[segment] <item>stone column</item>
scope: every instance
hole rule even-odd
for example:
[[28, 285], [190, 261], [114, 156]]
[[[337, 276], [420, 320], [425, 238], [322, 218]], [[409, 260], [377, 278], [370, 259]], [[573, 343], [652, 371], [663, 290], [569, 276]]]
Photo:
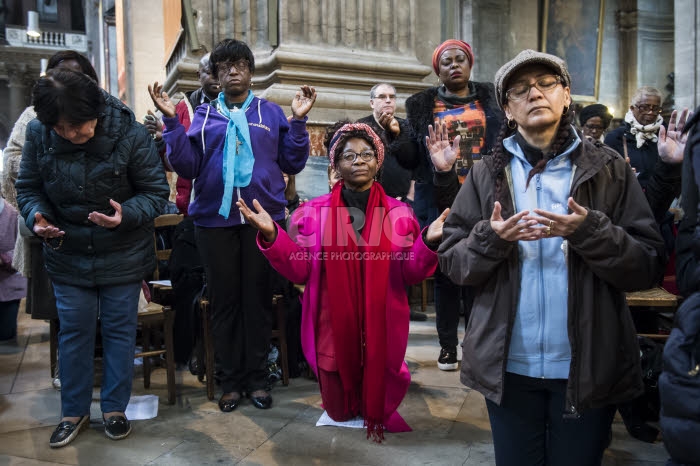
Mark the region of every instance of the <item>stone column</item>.
[[700, 104], [700, 47], [698, 47], [698, 31], [700, 27], [700, 7], [696, 0], [674, 0], [675, 32], [675, 103], [677, 109], [687, 108], [694, 109]]
[[255, 46], [256, 60], [256, 73], [254, 80], [256, 93], [279, 104], [288, 109], [292, 99], [300, 84], [308, 84], [317, 88], [318, 98], [310, 117], [315, 122], [327, 122], [345, 118], [355, 119], [369, 114], [369, 89], [378, 82], [386, 81], [394, 84], [399, 95], [399, 112], [403, 112], [404, 98], [426, 87], [421, 81], [432, 70], [418, 61], [415, 50], [417, 11], [417, 0], [279, 0], [279, 46], [273, 49]]
[[27, 106], [28, 102], [29, 80], [27, 75], [26, 66], [20, 65], [14, 67], [8, 65], [8, 76], [9, 80], [8, 84], [9, 92], [9, 113], [10, 121], [15, 122]]

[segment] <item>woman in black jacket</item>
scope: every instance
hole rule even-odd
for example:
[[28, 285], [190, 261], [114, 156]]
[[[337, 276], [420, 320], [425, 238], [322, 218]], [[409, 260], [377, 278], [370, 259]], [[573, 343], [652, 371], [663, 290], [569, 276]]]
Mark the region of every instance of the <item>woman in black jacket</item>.
[[[441, 84], [415, 94], [406, 100], [407, 117], [410, 126], [417, 139], [418, 151], [399, 153], [399, 162], [407, 168], [414, 169], [415, 186], [414, 211], [422, 227], [427, 226], [446, 208], [450, 207], [456, 193], [442, 204], [438, 204], [434, 198], [433, 169], [426, 141], [430, 127], [439, 119], [446, 127], [450, 140], [459, 137], [460, 155], [453, 168], [461, 184], [473, 165], [478, 162], [490, 149], [496, 139], [503, 114], [496, 101], [492, 84], [472, 81], [470, 77], [475, 58], [469, 44], [463, 41], [451, 39], [439, 45], [433, 52], [432, 63], [434, 71], [440, 80]], [[441, 348], [437, 363], [440, 370], [456, 370], [458, 366], [457, 353], [460, 299], [463, 303], [465, 317], [468, 321], [472, 298], [469, 288], [456, 286], [438, 269], [435, 275], [436, 324]]]
[[168, 198], [169, 188], [153, 141], [144, 127], [135, 121], [133, 113], [119, 101], [106, 93], [87, 75], [75, 71], [55, 69], [38, 81], [33, 92], [33, 104], [38, 117], [28, 125], [16, 189], [18, 205], [29, 229], [45, 241], [43, 250], [47, 272], [53, 282], [60, 324], [59, 341], [62, 417], [50, 440], [51, 448], [66, 446], [88, 424], [93, 384], [93, 352], [98, 314], [102, 332], [104, 373], [100, 399], [106, 436], [119, 440], [130, 434], [131, 426], [124, 413], [131, 393], [138, 304], [141, 280], [154, 269], [153, 219], [161, 213]]

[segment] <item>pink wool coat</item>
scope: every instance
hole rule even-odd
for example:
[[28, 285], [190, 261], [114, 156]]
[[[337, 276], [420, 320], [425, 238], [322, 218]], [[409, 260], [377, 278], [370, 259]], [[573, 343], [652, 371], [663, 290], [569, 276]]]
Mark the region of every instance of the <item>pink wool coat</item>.
[[[410, 381], [410, 374], [404, 359], [407, 346], [410, 312], [405, 286], [419, 283], [434, 273], [437, 263], [437, 255], [424, 244], [418, 223], [410, 210], [404, 203], [387, 196], [388, 211], [401, 212], [401, 218], [394, 223], [395, 238], [392, 242], [392, 253], [387, 300], [387, 355], [385, 375], [386, 385], [384, 426], [391, 432], [411, 431], [410, 427], [396, 411], [407, 391]], [[321, 240], [327, 217], [330, 211], [331, 199], [330, 194], [311, 200], [296, 210], [290, 219], [289, 234], [278, 226], [278, 235], [274, 243], [266, 243], [258, 233], [258, 245], [275, 269], [292, 282], [306, 285], [302, 298], [302, 344], [304, 356], [318, 377], [316, 330], [321, 303], [327, 302], [325, 295], [329, 290], [322, 285], [324, 255], [321, 246]], [[403, 245], [399, 237], [416, 239]], [[293, 240], [290, 234], [298, 241]]]

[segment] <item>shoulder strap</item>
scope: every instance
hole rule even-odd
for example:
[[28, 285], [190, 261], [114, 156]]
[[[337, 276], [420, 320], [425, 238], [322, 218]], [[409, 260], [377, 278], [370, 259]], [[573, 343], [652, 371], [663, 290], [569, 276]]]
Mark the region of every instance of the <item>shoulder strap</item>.
[[628, 146], [627, 148], [628, 142], [626, 137], [626, 133], [623, 133], [622, 140], [623, 149], [625, 161], [627, 161], [629, 157], [628, 156]]

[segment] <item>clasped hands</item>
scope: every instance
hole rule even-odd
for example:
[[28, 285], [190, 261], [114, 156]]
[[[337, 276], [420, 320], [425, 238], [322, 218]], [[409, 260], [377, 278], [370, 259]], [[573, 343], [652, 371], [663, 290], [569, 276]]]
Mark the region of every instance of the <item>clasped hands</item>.
[[510, 242], [521, 241], [532, 241], [555, 236], [567, 237], [577, 229], [586, 218], [588, 210], [574, 201], [572, 197], [569, 197], [567, 204], [571, 214], [558, 214], [536, 208], [531, 212], [527, 210], [518, 213], [505, 220], [501, 217], [501, 204], [496, 200], [490, 220], [491, 228], [503, 239]]

